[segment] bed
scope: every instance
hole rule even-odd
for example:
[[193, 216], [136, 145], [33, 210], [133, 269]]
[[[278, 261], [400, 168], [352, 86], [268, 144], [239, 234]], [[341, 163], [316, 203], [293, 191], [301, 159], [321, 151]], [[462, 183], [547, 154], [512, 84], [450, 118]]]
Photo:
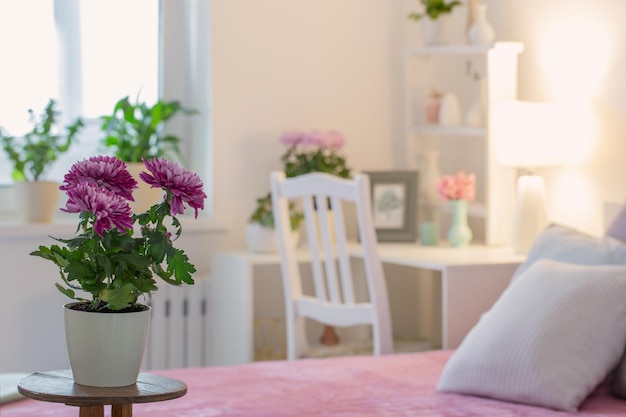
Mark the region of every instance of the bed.
[[[377, 357], [363, 356], [259, 362], [235, 366], [174, 369], [150, 372], [184, 381], [189, 389], [184, 397], [168, 401], [134, 405], [134, 416], [201, 416], [230, 417], [334, 416], [497, 417], [613, 417], [626, 415], [626, 401], [615, 396], [626, 398], [626, 247], [626, 210], [624, 206], [604, 237], [595, 238], [559, 225], [550, 226], [538, 237], [524, 262], [501, 297], [470, 332], [456, 350], [396, 354]], [[79, 411], [74, 407], [25, 399], [0, 406], [1, 417], [53, 416], [57, 417], [76, 416]]]
[[[294, 362], [275, 361], [225, 367], [173, 369], [153, 373], [182, 380], [189, 386], [185, 397], [169, 401], [134, 405], [133, 416], [169, 417], [184, 416], [245, 416], [256, 417], [309, 416], [365, 417], [369, 416], [488, 417], [564, 417], [569, 416], [602, 417], [626, 415], [626, 402], [608, 395], [608, 384], [602, 384], [585, 401], [577, 413], [565, 413], [544, 408], [463, 395], [437, 392], [435, 387], [442, 369], [453, 351], [432, 351], [376, 357], [359, 356], [323, 359], [307, 359]], [[77, 408], [54, 403], [46, 403], [28, 399], [3, 405], [0, 410], [1, 417], [53, 416], [58, 417], [77, 417]]]

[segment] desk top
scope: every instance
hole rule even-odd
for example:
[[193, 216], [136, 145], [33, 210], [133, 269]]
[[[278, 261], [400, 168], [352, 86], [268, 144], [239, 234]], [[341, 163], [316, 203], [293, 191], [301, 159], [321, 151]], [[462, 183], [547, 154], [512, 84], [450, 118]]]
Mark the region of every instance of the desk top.
[[70, 369], [35, 373], [20, 380], [18, 384], [18, 390], [24, 396], [40, 401], [57, 402], [75, 406], [88, 406], [108, 404], [127, 404], [163, 401], [180, 397], [186, 394], [187, 390], [186, 384], [178, 380], [151, 374], [140, 374], [136, 384], [123, 387], [94, 387], [75, 384]]
[[524, 255], [514, 253], [513, 248], [505, 247], [478, 245], [471, 245], [466, 247], [456, 248], [441, 246], [422, 246], [414, 244], [392, 243], [379, 244], [379, 255], [382, 262], [441, 271], [449, 267], [507, 264], [519, 264], [525, 259]]
[[[514, 253], [513, 249], [509, 247], [474, 245], [458, 248], [454, 248], [447, 246], [423, 246], [416, 243], [386, 243], [378, 243], [379, 254], [383, 262], [399, 265], [442, 271], [449, 267], [507, 264], [519, 264], [525, 259], [524, 255]], [[215, 256], [234, 257], [254, 265], [280, 265], [280, 257], [279, 253], [262, 254], [254, 253], [244, 249], [237, 251], [214, 252]], [[348, 249], [350, 254], [355, 257], [362, 257], [362, 250], [359, 244], [351, 243]], [[296, 252], [300, 262], [308, 262], [311, 258], [306, 249], [300, 249]]]

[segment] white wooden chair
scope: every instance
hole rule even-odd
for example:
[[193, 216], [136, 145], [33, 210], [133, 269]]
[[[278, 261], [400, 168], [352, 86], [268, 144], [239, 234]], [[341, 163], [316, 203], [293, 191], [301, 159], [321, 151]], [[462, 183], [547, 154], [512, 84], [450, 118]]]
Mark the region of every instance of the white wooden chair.
[[[271, 187], [274, 219], [279, 242], [286, 314], [287, 359], [292, 360], [299, 358], [308, 350], [304, 319], [309, 318], [328, 326], [342, 327], [364, 324], [371, 325], [374, 355], [393, 353], [393, 346], [390, 315], [386, 285], [381, 262], [378, 253], [371, 204], [369, 176], [363, 173], [357, 174], [354, 179], [344, 179], [324, 173], [312, 173], [286, 179], [284, 172], [272, 172], [271, 177]], [[365, 303], [355, 300], [354, 281], [347, 243], [342, 201], [353, 202], [356, 210], [359, 237], [359, 242], [352, 243], [361, 245], [363, 249], [365, 278], [368, 299]], [[290, 232], [289, 201], [300, 203], [304, 211], [308, 244], [302, 246], [310, 251], [313, 280], [314, 296], [304, 295], [293, 236]], [[332, 213], [332, 222], [328, 218], [328, 212]]]

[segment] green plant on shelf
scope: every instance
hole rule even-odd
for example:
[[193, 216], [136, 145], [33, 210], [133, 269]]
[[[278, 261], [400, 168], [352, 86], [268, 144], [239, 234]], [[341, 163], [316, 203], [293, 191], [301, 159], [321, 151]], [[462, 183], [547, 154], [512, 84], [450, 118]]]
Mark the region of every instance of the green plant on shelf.
[[425, 8], [424, 13], [409, 13], [408, 18], [412, 20], [418, 21], [425, 17], [429, 17], [432, 21], [437, 19], [442, 15], [451, 14], [455, 7], [461, 5], [461, 2], [456, 0], [447, 2], [444, 0], [419, 0], [424, 7]]

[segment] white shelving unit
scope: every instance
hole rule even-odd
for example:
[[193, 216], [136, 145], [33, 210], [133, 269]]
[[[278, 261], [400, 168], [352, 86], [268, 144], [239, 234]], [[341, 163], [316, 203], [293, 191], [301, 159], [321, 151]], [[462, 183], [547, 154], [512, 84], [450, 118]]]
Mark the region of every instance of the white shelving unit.
[[[419, 171], [418, 157], [423, 150], [438, 151], [441, 175], [453, 174], [462, 169], [477, 175], [477, 197], [469, 209], [470, 222], [476, 241], [490, 245], [511, 244], [516, 173], [513, 169], [500, 167], [495, 163], [493, 149], [492, 118], [494, 107], [498, 101], [517, 99], [517, 74], [518, 56], [523, 50], [523, 44], [516, 42], [498, 42], [489, 46], [469, 45], [446, 45], [404, 49], [402, 53], [404, 59], [405, 123], [405, 134], [408, 166]], [[463, 121], [459, 126], [444, 126], [425, 122], [427, 95], [432, 88], [444, 93], [453, 93], [459, 99]], [[482, 96], [483, 122], [478, 127], [464, 124], [465, 114], [472, 102]], [[447, 202], [427, 202], [420, 200], [420, 211], [428, 210], [444, 217], [449, 210]], [[472, 77], [473, 72], [479, 74], [478, 81]], [[468, 75], [468, 67], [472, 69]], [[443, 236], [446, 230], [441, 230]]]

